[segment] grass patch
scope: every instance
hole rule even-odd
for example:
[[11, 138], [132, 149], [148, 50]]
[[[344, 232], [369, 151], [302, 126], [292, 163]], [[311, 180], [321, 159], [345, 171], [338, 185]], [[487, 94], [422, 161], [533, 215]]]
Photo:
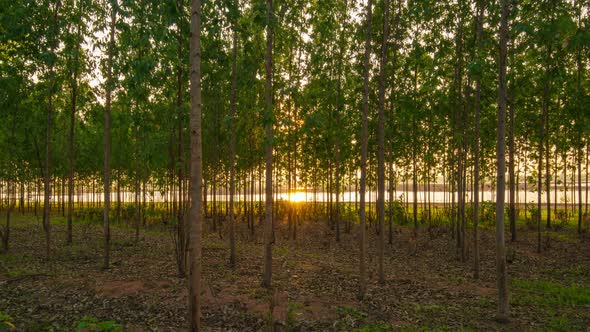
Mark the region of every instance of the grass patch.
[[355, 332], [376, 332], [393, 331], [393, 327], [388, 323], [385, 323], [381, 322], [379, 323], [369, 324], [353, 330]]
[[26, 260], [30, 257], [23, 255], [18, 255], [4, 254], [0, 254], [0, 263], [7, 264], [17, 264], [22, 262]]
[[495, 302], [490, 299], [490, 298], [483, 296], [478, 298], [478, 302], [477, 300], [479, 306], [485, 308], [490, 308], [495, 306]]
[[287, 246], [283, 245], [281, 246], [274, 246], [273, 250], [273, 254], [277, 256], [275, 257], [284, 257], [288, 256], [290, 252], [290, 248]]
[[547, 269], [542, 272], [553, 278], [558, 279], [564, 280], [570, 283], [574, 283], [585, 280], [590, 282], [590, 267], [583, 265], [575, 265], [570, 267], [562, 269]]
[[400, 331], [405, 332], [452, 332], [450, 331], [456, 332], [454, 331], [468, 332], [475, 331], [472, 329], [462, 327], [458, 328], [454, 327], [453, 328], [445, 326], [434, 327], [430, 327], [424, 326], [422, 327], [404, 327], [400, 329]]
[[590, 306], [590, 287], [585, 287], [574, 284], [567, 286], [561, 285], [553, 282], [543, 281], [513, 280], [512, 285], [515, 290], [515, 295], [513, 298], [516, 304], [533, 305], [537, 305], [553, 307], [562, 306]]
[[548, 328], [544, 330], [546, 331], [559, 332], [564, 332], [573, 331], [577, 329], [576, 325], [571, 322], [568, 318], [564, 317], [557, 317], [552, 319], [549, 323]]
[[32, 274], [34, 274], [29, 271], [20, 269], [15, 269], [17, 270], [12, 270], [7, 272], [7, 276], [10, 278], [16, 278], [18, 277], [27, 275]]
[[[369, 329], [368, 330], [369, 326], [367, 320], [368, 316], [367, 314], [351, 306], [340, 306], [336, 309], [339, 315], [339, 318], [335, 325], [335, 326], [338, 331], [373, 331]], [[364, 327], [368, 328], [364, 330], [358, 330]]]
[[119, 324], [114, 321], [101, 321], [95, 317], [89, 316], [85, 316], [78, 322], [77, 326], [76, 331], [85, 332], [105, 332], [110, 331], [115, 332], [123, 331], [123, 327]]
[[322, 256], [318, 253], [310, 252], [306, 252], [304, 255], [309, 258], [319, 260], [321, 260]]
[[570, 244], [574, 244], [579, 242], [580, 241], [579, 237], [577, 233], [567, 232], [563, 232], [550, 231], [546, 232], [546, 236], [548, 236], [555, 240], [566, 243]]
[[4, 313], [0, 312], [0, 331], [15, 331], [16, 329], [15, 325], [13, 323], [13, 318], [10, 316]]
[[466, 280], [463, 276], [455, 275], [450, 275], [449, 277], [448, 275], [448, 280], [451, 282], [459, 285], [464, 283]]

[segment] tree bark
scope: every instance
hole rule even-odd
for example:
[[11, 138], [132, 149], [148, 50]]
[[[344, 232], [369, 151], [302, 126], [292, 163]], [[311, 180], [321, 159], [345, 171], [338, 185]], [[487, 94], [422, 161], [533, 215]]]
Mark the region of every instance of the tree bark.
[[[178, 168], [177, 175], [178, 189], [177, 197], [178, 205], [176, 213], [178, 226], [177, 231], [178, 245], [177, 250], [178, 256], [178, 270], [180, 278], [186, 275], [188, 237], [185, 214], [184, 195], [184, 188], [185, 176], [184, 171], [185, 167], [184, 154], [184, 119], [182, 110], [183, 98], [183, 67], [181, 62], [184, 55], [182, 44], [183, 39], [182, 26], [182, 16], [178, 17], [178, 27], [179, 29], [177, 37], [178, 51], [177, 86], [177, 96], [176, 105], [177, 109], [178, 137]], [[177, 12], [182, 13], [184, 9], [183, 0], [176, 0]]]
[[112, 74], [113, 60], [115, 44], [115, 32], [117, 1], [113, 1], [111, 10], [110, 35], [108, 55], [107, 76], [105, 115], [105, 142], [104, 177], [104, 208], [103, 221], [104, 243], [104, 257], [103, 268], [108, 270], [110, 261], [110, 222], [109, 218], [110, 204], [110, 190], [111, 180], [110, 157], [111, 135], [111, 104], [112, 92], [114, 88], [114, 84]]
[[266, 72], [265, 91], [265, 101], [266, 105], [265, 130], [266, 140], [265, 153], [266, 157], [265, 178], [266, 179], [265, 186], [265, 239], [264, 262], [264, 268], [262, 286], [270, 289], [272, 276], [272, 257], [273, 223], [273, 203], [272, 188], [273, 156], [273, 121], [274, 116], [272, 94], [272, 62], [273, 28], [274, 22], [273, 13], [272, 0], [266, 0], [267, 10], [266, 56], [265, 67]]
[[[43, 221], [46, 243], [45, 253], [47, 260], [51, 257], [51, 237], [50, 214], [51, 174], [51, 133], [53, 106], [53, 97], [55, 81], [55, 76], [54, 67], [55, 59], [50, 59], [49, 69], [50, 77], [47, 92], [48, 101], [46, 127], [46, 140], [44, 186], [44, 200]], [[58, 41], [57, 37], [58, 31], [58, 15], [61, 5], [61, 1], [57, 1], [55, 6], [50, 38], [50, 52], [52, 56], [56, 56], [55, 51]]]
[[[237, 59], [238, 45], [237, 22], [238, 18], [236, 17], [233, 23], [233, 39], [232, 62], [231, 94], [230, 97], [230, 154], [229, 158], [230, 168], [230, 184], [229, 203], [230, 251], [229, 263], [232, 268], [235, 267], [236, 260], [235, 235], [234, 197], [235, 193], [235, 118], [236, 108], [237, 86]], [[239, 10], [239, 0], [235, 0], [236, 10]]]
[[[479, 235], [478, 231], [479, 215], [479, 193], [480, 167], [479, 163], [480, 157], [479, 152], [480, 146], [480, 121], [481, 99], [481, 76], [478, 76], [475, 82], [475, 103], [474, 107], [475, 111], [475, 127], [474, 150], [474, 182], [473, 187], [474, 191], [473, 198], [473, 227], [474, 249], [474, 278], [478, 279], [480, 271]], [[482, 44], [483, 26], [485, 6], [484, 0], [477, 0], [477, 18], [476, 37], [477, 53], [476, 58], [480, 61], [480, 53], [482, 50]]]
[[360, 220], [359, 233], [360, 258], [359, 275], [359, 297], [364, 298], [366, 291], [366, 275], [365, 258], [366, 254], [365, 233], [365, 224], [366, 220], [365, 209], [365, 198], [366, 188], [367, 166], [368, 142], [368, 119], [369, 97], [369, 79], [370, 69], [369, 64], [371, 49], [371, 42], [372, 0], [368, 0], [366, 8], [366, 23], [365, 45], [363, 65], [364, 65], [364, 76], [362, 104], [361, 147], [361, 159], [360, 190], [359, 194], [360, 198], [359, 207], [360, 210], [359, 215]]
[[385, 192], [385, 71], [385, 67], [387, 62], [387, 58], [389, 31], [389, 0], [384, 0], [383, 5], [384, 16], [383, 27], [383, 38], [381, 48], [381, 53], [379, 75], [379, 103], [377, 137], [378, 135], [378, 189], [377, 210], [379, 233], [379, 246], [378, 265], [379, 283], [384, 285], [385, 281], [384, 269], [383, 267], [385, 234], [384, 227], [384, 214]]
[[511, 236], [511, 241], [513, 242], [517, 240], [516, 225], [516, 207], [515, 198], [516, 186], [518, 185], [517, 180], [515, 183], [515, 138], [514, 134], [515, 126], [515, 113], [514, 106], [510, 97], [508, 101], [509, 123], [508, 141], [509, 149], [509, 217], [509, 221]]
[[508, 33], [509, 5], [509, 0], [501, 0], [502, 8], [500, 32], [499, 55], [499, 73], [497, 139], [497, 180], [496, 203], [496, 266], [497, 270], [498, 304], [498, 310], [496, 318], [500, 321], [505, 322], [509, 320], [509, 310], [506, 259], [506, 252], [504, 234], [504, 225], [505, 179], [505, 124], [507, 97], [506, 86], [506, 65]]
[[202, 161], [201, 98], [201, 0], [192, 0], [191, 11], [190, 64], [190, 92], [191, 100], [190, 123], [190, 147], [191, 151], [190, 160], [190, 213], [189, 234], [189, 256], [190, 262], [188, 283], [189, 293], [189, 331], [201, 331], [200, 317], [201, 313], [200, 303], [202, 258], [202, 222], [203, 218], [202, 211]]

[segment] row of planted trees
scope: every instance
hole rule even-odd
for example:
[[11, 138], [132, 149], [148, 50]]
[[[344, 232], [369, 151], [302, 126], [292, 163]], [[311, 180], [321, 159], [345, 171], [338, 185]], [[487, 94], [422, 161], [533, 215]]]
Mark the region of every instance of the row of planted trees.
[[[508, 184], [508, 214], [512, 240], [516, 240], [517, 209], [533, 201], [541, 251], [541, 210], [546, 210], [544, 226], [550, 227], [557, 211], [558, 191], [564, 189], [577, 194], [577, 231], [581, 233], [587, 199], [589, 118], [588, 72], [589, 53], [588, 0], [557, 0], [490, 3], [482, 0], [432, 1], [381, 0], [376, 3], [347, 0], [312, 1], [286, 0], [264, 2], [252, 0], [199, 2], [141, 0], [137, 1], [57, 0], [36, 2], [5, 2], [0, 39], [0, 106], [3, 120], [0, 126], [0, 155], [3, 205], [8, 212], [2, 235], [7, 245], [11, 209], [43, 208], [48, 256], [50, 252], [50, 203], [59, 204], [71, 230], [75, 203], [92, 202], [105, 207], [105, 249], [109, 242], [109, 209], [114, 206], [119, 221], [121, 206], [133, 202], [131, 218], [138, 228], [149, 205], [159, 194], [162, 219], [177, 223], [179, 252], [185, 251], [189, 207], [202, 208], [216, 226], [219, 207], [224, 206], [232, 232], [237, 210], [254, 230], [254, 218], [263, 218], [267, 236], [274, 215], [272, 201], [282, 192], [306, 191], [314, 198], [319, 191], [330, 193], [316, 202], [340, 238], [340, 219], [350, 205], [341, 203], [344, 191], [355, 191], [354, 205], [363, 233], [367, 211], [382, 236], [387, 208], [390, 226], [402, 191], [407, 216], [417, 228], [420, 213], [418, 191], [444, 191], [445, 218], [451, 223], [460, 258], [465, 259], [467, 228], [472, 225], [475, 240], [486, 185], [504, 194], [503, 185]], [[269, 262], [271, 241], [267, 239], [265, 284], [270, 286]], [[377, 190], [374, 211], [366, 201], [365, 191]], [[506, 134], [502, 134], [497, 109], [505, 109]], [[498, 176], [496, 157], [507, 161], [507, 169]], [[535, 191], [537, 196], [517, 200], [519, 190]], [[435, 205], [428, 194], [421, 207], [429, 212]], [[287, 212], [289, 225], [299, 219], [297, 213]], [[499, 150], [506, 138], [507, 159]], [[236, 193], [244, 196], [238, 204], [233, 197]], [[499, 31], [505, 32], [502, 48]], [[202, 155], [192, 149], [199, 145]]]

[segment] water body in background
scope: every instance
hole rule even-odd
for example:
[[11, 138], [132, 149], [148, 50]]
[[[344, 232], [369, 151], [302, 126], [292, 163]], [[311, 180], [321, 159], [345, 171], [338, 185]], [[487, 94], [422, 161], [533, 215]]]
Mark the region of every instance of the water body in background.
[[[299, 202], [327, 202], [329, 198], [329, 194], [322, 191], [315, 192], [309, 190], [289, 193], [285, 191], [273, 195], [277, 200]], [[417, 191], [417, 202], [421, 203], [430, 201], [435, 204], [449, 203], [452, 199], [452, 193], [441, 191]], [[168, 193], [164, 193], [157, 191], [150, 192], [148, 191], [145, 196], [145, 202], [168, 202], [176, 199], [176, 195], [172, 196]], [[516, 204], [525, 204], [525, 198], [528, 204], [537, 202], [537, 192], [529, 191], [519, 190], [516, 199]], [[413, 203], [414, 195], [412, 191], [405, 192], [397, 190], [394, 194], [396, 200], [403, 202]], [[361, 199], [358, 192], [350, 191], [340, 193], [340, 202], [346, 203]], [[558, 189], [557, 193], [552, 190], [550, 194], [551, 204], [554, 205], [556, 197], [558, 204], [566, 204], [566, 196], [564, 191]], [[495, 202], [496, 192], [491, 190], [486, 190], [480, 193], [480, 202]], [[135, 202], [135, 192], [121, 191], [121, 201], [127, 203], [131, 203]], [[571, 204], [573, 201], [578, 199], [578, 191], [567, 190], [567, 203]], [[92, 194], [88, 193], [80, 195], [74, 195], [74, 202], [78, 202], [80, 198], [85, 202], [92, 201]], [[371, 191], [366, 193], [366, 200], [374, 203], [377, 198], [377, 191]], [[230, 196], [224, 193], [218, 193], [215, 199], [219, 202], [225, 202]], [[251, 195], [235, 194], [235, 201], [251, 200]], [[253, 197], [255, 201], [265, 201], [265, 194], [254, 193]], [[95, 193], [94, 198], [99, 202], [103, 201], [103, 193]], [[471, 203], [473, 196], [471, 192], [466, 192], [466, 201]], [[117, 192], [111, 192], [111, 202], [117, 202]], [[582, 203], [586, 203], [585, 187], [582, 187]], [[58, 195], [53, 195], [50, 200], [54, 203], [58, 201]], [[32, 201], [37, 197], [33, 192], [27, 198]], [[213, 194], [207, 194], [207, 201], [212, 202], [213, 198]], [[542, 193], [542, 203], [546, 203], [546, 192]], [[67, 193], [64, 197], [60, 195], [59, 201], [67, 201]], [[509, 199], [509, 191], [507, 190], [505, 195], [507, 203]], [[336, 198], [336, 194], [332, 194], [332, 201], [335, 202]], [[457, 202], [457, 194], [455, 193], [455, 202]], [[389, 195], [386, 191], [386, 201]], [[19, 197], [17, 194], [16, 198], [18, 202]], [[44, 196], [41, 194], [41, 202]], [[139, 196], [141, 200], [142, 192]]]

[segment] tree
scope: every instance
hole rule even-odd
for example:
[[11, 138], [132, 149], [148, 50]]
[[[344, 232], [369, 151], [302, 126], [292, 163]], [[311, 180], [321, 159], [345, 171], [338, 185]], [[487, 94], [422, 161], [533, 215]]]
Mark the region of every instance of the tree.
[[498, 295], [499, 293], [497, 320], [504, 322], [509, 319], [508, 288], [507, 283], [506, 258], [506, 252], [504, 236], [504, 224], [505, 220], [504, 215], [505, 189], [505, 125], [507, 98], [506, 79], [506, 71], [508, 28], [509, 4], [508, 0], [502, 0], [501, 5], [502, 14], [499, 35], [499, 76], [498, 99], [497, 151], [497, 174], [496, 207], [496, 257], [497, 279]]
[[[473, 199], [473, 216], [474, 260], [474, 278], [479, 278], [480, 266], [479, 241], [478, 227], [479, 219], [479, 192], [480, 170], [479, 165], [480, 153], [480, 124], [481, 102], [481, 73], [477, 73], [476, 82], [474, 103], [475, 115], [475, 135], [473, 145], [474, 162]], [[480, 61], [481, 61], [480, 54], [482, 50], [483, 26], [485, 5], [483, 0], [477, 0], [476, 27], [476, 61], [479, 66], [481, 66]]]
[[192, 0], [191, 7], [191, 21], [190, 58], [190, 93], [191, 101], [190, 124], [190, 147], [191, 151], [190, 162], [190, 204], [189, 243], [189, 256], [190, 262], [188, 283], [189, 293], [189, 331], [201, 331], [200, 315], [201, 311], [200, 304], [202, 256], [202, 224], [203, 220], [202, 209], [202, 169], [201, 102], [201, 0]]
[[372, 9], [372, 0], [368, 0], [366, 10], [366, 23], [364, 58], [363, 64], [364, 68], [363, 95], [362, 103], [361, 134], [361, 154], [360, 177], [360, 190], [359, 194], [360, 198], [359, 209], [360, 209], [359, 216], [360, 221], [359, 230], [360, 262], [359, 271], [359, 297], [364, 298], [366, 291], [366, 273], [365, 258], [366, 254], [365, 233], [365, 223], [366, 217], [365, 212], [365, 201], [367, 174], [368, 126], [369, 90], [369, 70], [370, 72], [369, 62], [371, 50], [371, 31]]
[[112, 93], [114, 86], [112, 70], [113, 66], [113, 60], [115, 45], [115, 28], [118, 2], [115, 0], [111, 4], [111, 17], [109, 39], [107, 67], [105, 109], [105, 123], [104, 127], [105, 133], [104, 144], [105, 148], [104, 171], [104, 208], [103, 217], [104, 247], [104, 259], [103, 268], [108, 270], [110, 258], [110, 222], [109, 218], [110, 208], [111, 167], [110, 163], [111, 155], [111, 115]]
[[[235, 117], [236, 109], [237, 87], [237, 62], [238, 40], [237, 24], [238, 18], [237, 14], [233, 19], [233, 39], [232, 62], [232, 71], [230, 104], [230, 154], [229, 158], [230, 168], [230, 180], [229, 214], [230, 236], [230, 256], [229, 263], [231, 267], [235, 266], [236, 255], [235, 250], [235, 218], [234, 214], [235, 176]], [[235, 0], [235, 11], [239, 11], [239, 0]]]
[[273, 15], [272, 0], [267, 0], [266, 35], [266, 56], [265, 69], [266, 73], [265, 90], [265, 134], [266, 136], [265, 149], [266, 160], [265, 171], [265, 231], [264, 268], [262, 286], [268, 288], [271, 286], [272, 271], [272, 258], [273, 226], [273, 197], [272, 193], [273, 153], [273, 125], [274, 117], [272, 95], [272, 56], [273, 34]]
[[59, 25], [58, 16], [61, 5], [61, 1], [57, 1], [54, 8], [53, 19], [51, 23], [49, 41], [49, 52], [50, 56], [48, 65], [49, 67], [49, 82], [47, 90], [47, 109], [46, 132], [45, 166], [44, 179], [44, 201], [43, 220], [46, 242], [46, 259], [49, 259], [51, 255], [51, 235], [50, 218], [51, 208], [50, 204], [51, 186], [51, 134], [54, 92], [55, 84], [55, 69], [56, 56], [55, 52], [58, 42]]
[[383, 23], [383, 39], [382, 43], [379, 74], [379, 102], [378, 125], [378, 192], [377, 209], [379, 229], [379, 258], [378, 262], [379, 274], [379, 281], [382, 285], [385, 281], [383, 266], [383, 261], [385, 241], [384, 217], [385, 189], [385, 82], [388, 44], [389, 32], [389, 0], [383, 0], [383, 8], [384, 14]]
[[78, 82], [80, 63], [80, 45], [82, 41], [82, 26], [83, 24], [81, 14], [83, 10], [83, 3], [81, 0], [78, 4], [77, 13], [79, 21], [76, 27], [76, 33], [74, 39], [74, 59], [72, 60], [71, 79], [71, 108], [70, 117], [69, 140], [69, 163], [68, 186], [67, 231], [66, 244], [72, 244], [72, 220], [74, 200], [74, 191], [75, 152], [74, 147], [75, 129], [78, 95]]

